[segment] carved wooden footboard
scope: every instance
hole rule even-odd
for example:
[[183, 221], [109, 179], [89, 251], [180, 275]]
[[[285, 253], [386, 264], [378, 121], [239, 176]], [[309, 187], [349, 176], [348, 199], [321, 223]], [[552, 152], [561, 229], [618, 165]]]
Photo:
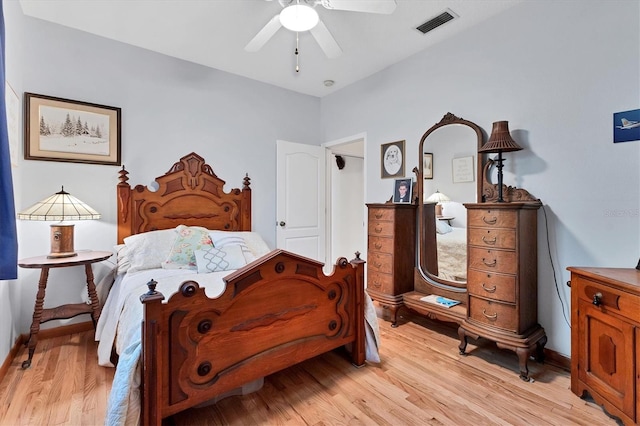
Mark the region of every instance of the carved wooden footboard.
[[164, 303], [164, 296], [152, 289], [140, 298], [144, 306], [143, 339], [143, 380], [142, 425], [160, 425], [163, 418], [202, 403], [242, 385], [344, 345], [351, 344], [352, 363], [359, 366], [365, 362], [364, 277], [364, 261], [357, 258], [349, 262], [344, 258], [338, 260], [331, 275], [324, 276], [321, 263], [284, 251], [276, 250], [226, 277], [226, 290], [219, 298], [209, 299], [195, 281], [184, 282], [177, 293]]

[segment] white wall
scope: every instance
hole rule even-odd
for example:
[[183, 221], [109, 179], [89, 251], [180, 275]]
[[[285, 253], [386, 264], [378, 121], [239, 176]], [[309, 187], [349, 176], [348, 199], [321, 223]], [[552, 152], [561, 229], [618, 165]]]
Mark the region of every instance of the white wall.
[[[319, 99], [286, 90], [109, 40], [23, 15], [17, 2], [4, 2], [7, 37], [7, 77], [22, 101], [24, 91], [122, 108], [122, 162], [130, 174], [129, 184], [146, 184], [167, 171], [182, 156], [194, 151], [203, 156], [218, 175], [227, 182], [225, 189], [241, 187], [245, 173], [250, 175], [253, 200], [253, 228], [264, 236], [270, 246], [275, 247], [275, 140], [282, 139], [320, 145]], [[110, 250], [116, 242], [116, 189], [119, 167], [111, 166], [25, 160], [21, 149], [18, 167], [13, 170], [17, 210], [23, 209], [59, 190], [61, 186], [102, 213], [102, 220], [81, 222], [76, 225], [75, 247]], [[51, 271], [44, 307], [79, 301], [84, 287], [84, 269], [79, 267]], [[27, 332], [31, 322], [39, 271], [20, 269], [15, 295], [9, 298], [15, 307], [13, 319], [19, 333]], [[19, 258], [43, 255], [49, 252], [49, 223], [18, 221]], [[12, 341], [10, 336], [13, 325], [0, 324], [0, 339]], [[95, 267], [97, 277], [105, 274], [107, 263]], [[59, 326], [60, 321], [52, 321], [44, 326]]]
[[[528, 0], [458, 36], [322, 99], [322, 127], [325, 139], [335, 139], [359, 132], [367, 131], [367, 202], [384, 202], [389, 196], [388, 182], [379, 176], [380, 144], [406, 138], [407, 171], [418, 164], [418, 143], [422, 134], [448, 112], [476, 123], [489, 133], [493, 121], [508, 120], [513, 137], [525, 150], [506, 154], [505, 183], [524, 188], [542, 200], [545, 209], [538, 214], [539, 320], [550, 338], [546, 347], [570, 356], [569, 298], [567, 266], [635, 267], [640, 255], [640, 229], [638, 213], [640, 205], [640, 142], [612, 144], [612, 116], [614, 112], [640, 108], [640, 1], [574, 1], [536, 2]], [[547, 249], [547, 219], [554, 274]], [[564, 313], [556, 292], [556, 282], [564, 304]]]

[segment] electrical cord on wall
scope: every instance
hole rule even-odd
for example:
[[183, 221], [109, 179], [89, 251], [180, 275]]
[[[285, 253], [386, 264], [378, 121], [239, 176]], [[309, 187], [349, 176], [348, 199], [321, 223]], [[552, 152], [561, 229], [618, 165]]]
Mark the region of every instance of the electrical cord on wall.
[[560, 293], [559, 288], [558, 281], [556, 275], [555, 267], [553, 261], [550, 245], [549, 231], [549, 227], [548, 220], [545, 207], [546, 206], [542, 205], [542, 210], [544, 215], [545, 221], [545, 227], [547, 246], [549, 257], [554, 279], [554, 282], [558, 298], [561, 304], [563, 316], [570, 330], [571, 328], [571, 324], [567, 317], [565, 310], [565, 306]]

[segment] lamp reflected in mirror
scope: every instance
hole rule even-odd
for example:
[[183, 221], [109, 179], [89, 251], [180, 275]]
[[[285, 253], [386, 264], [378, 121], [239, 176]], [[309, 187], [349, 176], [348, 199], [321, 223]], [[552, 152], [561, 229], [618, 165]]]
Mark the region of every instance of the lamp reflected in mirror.
[[522, 150], [523, 148], [518, 145], [512, 138], [509, 132], [508, 121], [499, 121], [493, 123], [492, 132], [488, 141], [477, 151], [480, 153], [498, 153], [498, 158], [495, 160], [498, 171], [498, 198], [495, 202], [506, 202], [503, 198], [503, 160], [502, 153]]
[[442, 210], [442, 204], [451, 201], [449, 197], [442, 193], [436, 190], [436, 192], [430, 195], [426, 200], [426, 202], [437, 203], [435, 207], [435, 213], [436, 217], [443, 217]]

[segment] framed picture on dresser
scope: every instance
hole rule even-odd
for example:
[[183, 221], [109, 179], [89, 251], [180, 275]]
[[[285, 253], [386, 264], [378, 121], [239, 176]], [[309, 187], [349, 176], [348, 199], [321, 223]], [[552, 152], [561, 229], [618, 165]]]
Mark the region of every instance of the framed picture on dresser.
[[412, 195], [412, 178], [403, 178], [401, 179], [396, 179], [394, 185], [394, 190], [393, 203], [411, 203]]

